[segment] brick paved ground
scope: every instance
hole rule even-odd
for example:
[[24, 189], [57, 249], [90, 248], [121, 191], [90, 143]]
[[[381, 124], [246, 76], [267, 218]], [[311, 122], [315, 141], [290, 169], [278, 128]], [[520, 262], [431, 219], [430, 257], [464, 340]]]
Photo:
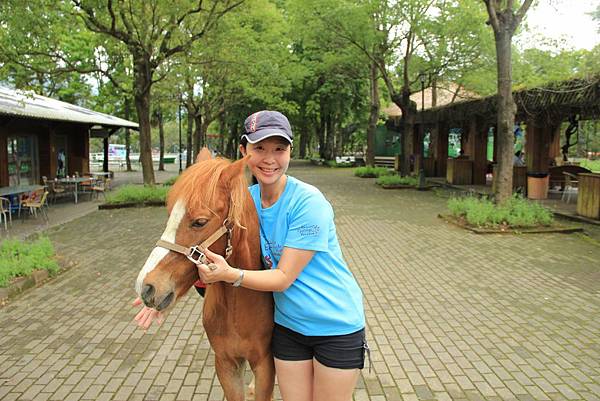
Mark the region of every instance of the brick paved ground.
[[[374, 187], [373, 181], [354, 178], [349, 170], [319, 169], [305, 166], [293, 168], [291, 173], [319, 186], [334, 205], [339, 234], [344, 253], [363, 288], [368, 319], [368, 338], [372, 349], [373, 367], [363, 371], [355, 400], [600, 400], [600, 246], [577, 235], [501, 236], [478, 236], [447, 225], [434, 216], [444, 210], [445, 197], [434, 192], [388, 191]], [[223, 395], [214, 372], [214, 359], [199, 321], [202, 301], [191, 292], [172, 313], [162, 327], [143, 332], [131, 323], [136, 310], [128, 306], [134, 296], [133, 285], [136, 275], [167, 220], [164, 208], [145, 208], [95, 212], [49, 231], [59, 253], [78, 264], [62, 276], [21, 296], [0, 311], [0, 400], [221, 400]]]

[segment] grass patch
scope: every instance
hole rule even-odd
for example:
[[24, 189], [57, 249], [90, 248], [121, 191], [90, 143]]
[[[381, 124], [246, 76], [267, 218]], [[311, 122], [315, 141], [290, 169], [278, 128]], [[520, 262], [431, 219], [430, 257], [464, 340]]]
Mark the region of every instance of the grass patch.
[[393, 174], [393, 172], [388, 169], [384, 167], [378, 167], [367, 166], [363, 167], [359, 167], [354, 170], [354, 175], [359, 177], [366, 178], [374, 178]]
[[154, 202], [165, 202], [167, 193], [170, 187], [166, 186], [152, 186], [130, 185], [119, 186], [118, 189], [111, 193], [107, 193], [106, 198], [106, 203], [109, 204], [133, 203]]
[[471, 197], [451, 198], [447, 204], [448, 208], [453, 216], [460, 219], [465, 219], [468, 224], [479, 227], [489, 227], [493, 228], [500, 227], [521, 228], [528, 228], [542, 226], [549, 226], [553, 223], [554, 219], [553, 213], [548, 209], [535, 202], [532, 202], [517, 195], [515, 195], [502, 206], [498, 206], [488, 199]]
[[600, 172], [600, 160], [592, 160], [585, 159], [581, 160], [580, 165], [581, 167], [585, 167], [593, 172]]
[[50, 275], [54, 275], [58, 272], [60, 268], [55, 258], [55, 253], [54, 248], [48, 237], [41, 237], [33, 242], [24, 242], [17, 240], [9, 239], [0, 243], [0, 287], [7, 287], [11, 280], [17, 277], [26, 276], [30, 275], [34, 270], [47, 270]]
[[402, 177], [397, 175], [387, 175], [383, 176], [377, 177], [376, 184], [381, 185], [397, 185], [414, 186], [416, 187], [418, 182], [416, 177], [410, 176], [406, 176]]

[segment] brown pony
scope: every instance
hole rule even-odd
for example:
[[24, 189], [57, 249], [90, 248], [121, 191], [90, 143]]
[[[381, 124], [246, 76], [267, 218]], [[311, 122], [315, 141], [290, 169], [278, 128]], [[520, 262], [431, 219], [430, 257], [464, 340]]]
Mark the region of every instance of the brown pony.
[[[146, 306], [168, 312], [179, 298], [185, 294], [199, 277], [194, 263], [184, 253], [196, 260], [201, 253], [202, 245], [190, 252], [191, 247], [201, 244], [222, 255], [229, 253], [228, 263], [233, 266], [255, 271], [261, 268], [259, 228], [255, 206], [249, 193], [245, 176], [245, 159], [232, 163], [225, 159], [211, 159], [208, 150], [203, 150], [194, 165], [189, 167], [178, 179], [169, 192], [167, 203], [169, 217], [165, 231], [140, 272], [136, 284], [136, 289]], [[243, 376], [246, 361], [248, 361], [255, 377], [255, 400], [262, 401], [271, 400], [274, 383], [274, 366], [270, 346], [273, 324], [273, 306], [271, 293], [254, 291], [219, 281], [207, 287], [203, 309], [203, 324], [210, 343], [215, 353], [216, 371], [227, 401], [245, 400]], [[206, 240], [211, 238], [216, 241], [211, 245], [207, 245]], [[231, 252], [226, 251], [231, 244]]]

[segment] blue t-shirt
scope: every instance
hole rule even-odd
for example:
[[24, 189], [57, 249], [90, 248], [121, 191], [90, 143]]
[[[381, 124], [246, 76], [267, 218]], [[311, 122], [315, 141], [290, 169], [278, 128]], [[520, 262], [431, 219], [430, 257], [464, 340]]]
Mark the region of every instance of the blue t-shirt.
[[331, 205], [317, 188], [289, 176], [284, 191], [276, 203], [267, 208], [262, 208], [259, 185], [250, 186], [250, 192], [255, 203], [259, 218], [260, 225], [262, 254], [266, 268], [276, 268], [285, 247], [316, 251], [313, 257], [290, 287], [282, 292], [274, 292], [275, 310], [274, 320], [278, 324], [305, 335], [318, 336], [351, 334], [365, 327], [365, 320], [361, 289], [344, 261], [337, 237], [334, 221], [334, 214]]

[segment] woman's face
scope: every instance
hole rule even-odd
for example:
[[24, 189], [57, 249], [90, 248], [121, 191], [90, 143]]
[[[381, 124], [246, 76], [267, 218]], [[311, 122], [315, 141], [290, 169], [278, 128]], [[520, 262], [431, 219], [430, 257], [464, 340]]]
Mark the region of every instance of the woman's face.
[[278, 182], [286, 172], [289, 166], [291, 155], [291, 146], [289, 142], [280, 137], [270, 137], [254, 144], [248, 143], [245, 148], [240, 146], [241, 151], [243, 155], [250, 154], [251, 156], [248, 162], [248, 166], [259, 183], [263, 185], [272, 185]]

